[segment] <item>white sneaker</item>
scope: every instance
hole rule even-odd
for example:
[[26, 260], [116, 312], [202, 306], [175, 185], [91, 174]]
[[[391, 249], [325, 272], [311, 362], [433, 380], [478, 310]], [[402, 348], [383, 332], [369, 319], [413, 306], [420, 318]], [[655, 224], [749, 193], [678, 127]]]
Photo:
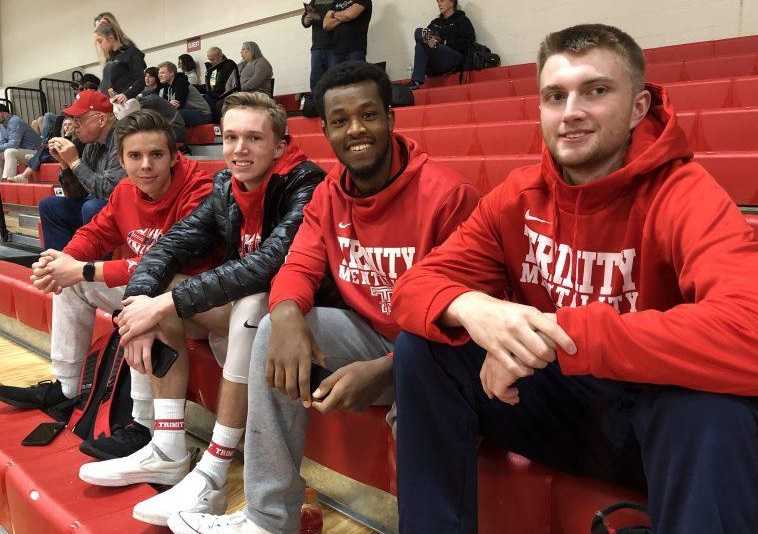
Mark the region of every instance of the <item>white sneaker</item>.
[[164, 485], [174, 485], [183, 479], [189, 471], [190, 459], [189, 452], [181, 460], [175, 461], [166, 456], [156, 445], [151, 442], [141, 449], [127, 457], [85, 464], [80, 467], [79, 474], [80, 479], [93, 485], [106, 486], [123, 486], [140, 483], [148, 483]]
[[180, 512], [171, 516], [168, 521], [168, 526], [174, 534], [273, 534], [260, 527], [247, 518], [243, 510], [236, 513], [218, 516], [208, 514], [185, 512]]
[[185, 511], [207, 513], [218, 515], [224, 513], [227, 506], [226, 489], [215, 489], [209, 476], [195, 468], [176, 485], [166, 491], [137, 504], [133, 510], [133, 517], [138, 520], [155, 525], [166, 526], [169, 517], [173, 514]]

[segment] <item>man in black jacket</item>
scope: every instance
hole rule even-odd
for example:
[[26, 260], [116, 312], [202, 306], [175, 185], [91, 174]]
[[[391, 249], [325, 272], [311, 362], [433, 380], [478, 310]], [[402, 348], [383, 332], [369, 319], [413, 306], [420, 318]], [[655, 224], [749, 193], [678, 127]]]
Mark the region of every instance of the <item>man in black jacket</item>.
[[168, 101], [170, 105], [179, 110], [185, 124], [189, 127], [211, 123], [212, 115], [210, 106], [197, 89], [190, 84], [185, 74], [177, 71], [176, 65], [171, 62], [163, 62], [158, 67], [158, 74], [161, 84], [158, 91], [159, 96]]
[[431, 21], [427, 28], [417, 28], [415, 32], [415, 39], [416, 43], [412, 79], [409, 87], [414, 90], [422, 86], [427, 75], [438, 75], [447, 73], [461, 67], [466, 57], [469, 48], [475, 41], [475, 31], [471, 22], [462, 10], [458, 10], [458, 0], [437, 0], [440, 16]]
[[[185, 510], [222, 513], [226, 510], [225, 475], [246, 422], [247, 388], [251, 349], [258, 322], [267, 312], [269, 285], [284, 259], [303, 218], [303, 210], [324, 173], [286, 138], [286, 113], [269, 96], [259, 93], [236, 93], [227, 98], [223, 119], [224, 156], [228, 169], [215, 176], [213, 193], [187, 218], [173, 226], [143, 258], [126, 288], [123, 312], [117, 318], [128, 364], [142, 373], [150, 370], [151, 346], [157, 335], [179, 352], [179, 357], [164, 378], [154, 381], [155, 428], [151, 443], [127, 457], [81, 466], [80, 478], [94, 484], [112, 486], [146, 482], [177, 486], [136, 506], [133, 513], [136, 519], [164, 526], [170, 514]], [[189, 474], [189, 456], [184, 439], [184, 406], [189, 364], [184, 338], [206, 334], [224, 370], [216, 421], [210, 446], [194, 470]], [[219, 241], [225, 245], [225, 262], [213, 269], [188, 279], [174, 278], [180, 267], [190, 261], [210, 255]], [[161, 293], [172, 282], [173, 290]]]
[[[226, 84], [228, 79], [237, 69], [236, 63], [225, 56], [220, 48], [216, 47], [212, 47], [207, 51], [207, 56], [205, 80], [206, 92], [204, 96], [211, 109], [215, 109], [219, 101], [223, 98], [226, 91]], [[236, 79], [239, 80], [239, 75]]]

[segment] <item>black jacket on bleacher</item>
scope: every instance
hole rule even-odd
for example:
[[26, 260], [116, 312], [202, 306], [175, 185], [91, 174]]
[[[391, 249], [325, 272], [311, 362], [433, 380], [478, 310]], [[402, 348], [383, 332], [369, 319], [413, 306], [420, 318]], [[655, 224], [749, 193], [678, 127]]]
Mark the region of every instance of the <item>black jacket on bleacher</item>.
[[261, 244], [255, 251], [241, 258], [238, 251], [243, 215], [231, 192], [231, 173], [227, 169], [215, 175], [213, 191], [189, 216], [174, 225], [143, 257], [131, 278], [125, 292], [125, 297], [140, 295], [156, 296], [162, 292], [182, 266], [200, 258], [210, 256], [223, 239], [224, 263], [213, 269], [187, 279], [177, 285], [172, 291], [173, 301], [179, 317], [186, 318], [251, 294], [269, 291], [271, 281], [283, 263], [292, 241], [303, 219], [303, 210], [311, 198], [315, 187], [325, 178], [324, 170], [306, 159], [284, 175], [273, 174], [265, 192]]
[[235, 62], [223, 56], [223, 60], [218, 65], [212, 65], [207, 62], [205, 63], [206, 69], [205, 77], [206, 91], [214, 94], [219, 97], [224, 94], [226, 90], [226, 85], [228, 78], [236, 71], [237, 67]]
[[144, 59], [144, 53], [131, 43], [122, 47], [107, 61], [103, 69], [103, 74], [99, 89], [104, 94], [108, 95], [108, 89], [112, 89], [117, 94], [123, 94], [130, 98], [136, 97], [144, 88], [144, 71], [146, 67]]
[[440, 16], [432, 20], [428, 27], [432, 32], [439, 36], [444, 44], [456, 50], [465, 56], [469, 48], [475, 41], [475, 29], [463, 10], [456, 10], [450, 17], [446, 18]]

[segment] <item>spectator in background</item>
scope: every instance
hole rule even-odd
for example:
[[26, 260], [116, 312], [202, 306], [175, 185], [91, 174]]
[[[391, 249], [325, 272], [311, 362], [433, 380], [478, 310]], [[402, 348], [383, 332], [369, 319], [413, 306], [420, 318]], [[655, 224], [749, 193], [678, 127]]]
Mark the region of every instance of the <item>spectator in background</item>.
[[206, 92], [204, 96], [211, 109], [216, 109], [219, 102], [225, 96], [227, 79], [236, 71], [237, 67], [233, 61], [225, 57], [219, 47], [211, 47], [207, 53], [207, 59], [205, 77]]
[[[56, 136], [61, 136], [73, 141], [76, 129], [75, 124], [72, 118], [61, 115], [55, 115], [51, 113], [46, 113], [44, 117], [44, 125], [42, 129], [42, 143], [33, 156], [29, 159], [27, 167], [20, 174], [8, 178], [8, 182], [23, 183], [28, 183], [36, 171], [38, 171], [42, 163], [51, 163], [56, 161], [49, 152], [48, 142], [51, 137]], [[52, 116], [52, 122], [49, 120]]]
[[331, 10], [333, 5], [333, 0], [311, 0], [310, 4], [306, 4], [301, 20], [303, 27], [312, 29], [312, 34], [310, 88], [312, 94], [321, 77], [333, 64], [333, 33], [323, 29], [323, 20], [327, 12]]
[[336, 64], [351, 60], [365, 61], [367, 49], [367, 34], [372, 12], [372, 0], [336, 0], [332, 9], [328, 11], [324, 17], [323, 28], [328, 32], [333, 32], [333, 63]]
[[432, 20], [427, 28], [416, 28], [415, 33], [416, 45], [412, 78], [409, 86], [412, 90], [422, 86], [427, 75], [438, 75], [447, 73], [457, 69], [462, 66], [469, 48], [475, 41], [475, 29], [463, 10], [458, 10], [458, 0], [436, 0], [440, 12], [440, 16]]
[[192, 56], [188, 54], [181, 54], [178, 58], [178, 65], [179, 69], [187, 78], [190, 84], [195, 85], [199, 85], [199, 76], [196, 63]]
[[95, 75], [90, 73], [86, 73], [82, 75], [82, 78], [77, 82], [72, 82], [72, 87], [76, 93], [89, 89], [94, 90], [98, 90], [100, 86], [101, 81], [102, 80]]
[[103, 75], [99, 89], [103, 93], [114, 97], [116, 102], [121, 104], [130, 98], [136, 97], [144, 88], [144, 70], [146, 66], [144, 59], [144, 55], [123, 32], [115, 19], [106, 16], [101, 18], [96, 24], [94, 34], [96, 46], [104, 62]]
[[160, 88], [159, 75], [158, 68], [154, 67], [149, 67], [144, 70], [144, 82], [145, 86], [142, 92], [137, 96], [142, 97], [152, 94], [157, 94]]
[[65, 115], [72, 117], [77, 127], [77, 137], [85, 146], [80, 155], [79, 151], [71, 140], [61, 137], [53, 137], [48, 143], [50, 153], [60, 164], [63, 172], [70, 171], [87, 194], [74, 197], [49, 197], [40, 201], [39, 210], [45, 247], [62, 251], [77, 229], [88, 222], [105, 204], [110, 194], [125, 174], [120, 162], [116, 141], [113, 134], [115, 119], [109, 99], [99, 91], [85, 90], [78, 94], [74, 103], [63, 111]]
[[[263, 92], [273, 96], [273, 72], [272, 67], [268, 60], [263, 56], [259, 46], [255, 42], [247, 41], [242, 44], [241, 53], [242, 61], [237, 65], [238, 69], [228, 79], [226, 85], [226, 92], [229, 94], [237, 89], [246, 92]], [[239, 74], [239, 80], [237, 80], [237, 71]]]
[[189, 83], [186, 76], [182, 73], [177, 72], [177, 66], [170, 62], [163, 62], [158, 67], [159, 79], [161, 83], [159, 95], [166, 100], [179, 111], [187, 127], [210, 123], [212, 119], [211, 110], [208, 103], [197, 89]]
[[4, 161], [2, 175], [3, 180], [16, 176], [18, 163], [26, 163], [26, 156], [32, 157], [43, 142], [38, 133], [31, 128], [23, 119], [11, 113], [7, 105], [0, 103], [0, 121], [6, 128], [7, 140], [0, 145], [0, 159]]

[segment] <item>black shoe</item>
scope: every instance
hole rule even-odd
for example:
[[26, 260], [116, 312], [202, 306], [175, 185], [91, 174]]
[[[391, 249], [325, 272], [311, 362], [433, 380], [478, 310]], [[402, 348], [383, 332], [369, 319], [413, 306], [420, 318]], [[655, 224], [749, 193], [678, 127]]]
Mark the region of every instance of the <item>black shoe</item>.
[[61, 385], [59, 381], [52, 382], [48, 380], [40, 382], [36, 385], [28, 387], [17, 387], [0, 385], [0, 400], [15, 407], [25, 409], [40, 409], [45, 410], [69, 400], [63, 395]]
[[83, 441], [80, 445], [80, 451], [90, 456], [104, 460], [108, 460], [127, 456], [137, 451], [147, 445], [151, 439], [151, 434], [148, 428], [133, 421], [125, 426], [114, 426], [112, 434], [109, 438], [104, 436]]
[[408, 83], [406, 87], [410, 90], [413, 91], [419, 89], [423, 87], [423, 82], [413, 80]]

